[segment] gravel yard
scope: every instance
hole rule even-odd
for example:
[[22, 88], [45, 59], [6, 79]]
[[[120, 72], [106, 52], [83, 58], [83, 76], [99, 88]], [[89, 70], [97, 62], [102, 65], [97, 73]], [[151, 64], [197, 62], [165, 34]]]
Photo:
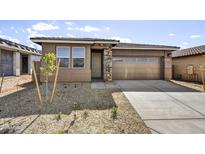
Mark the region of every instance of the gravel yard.
[[[66, 133], [134, 133], [150, 133], [150, 130], [149, 130], [123, 94], [120, 89], [97, 89], [91, 88], [91, 83], [58, 83], [56, 93], [52, 104], [47, 103], [39, 104], [37, 97], [36, 90], [33, 85], [26, 89], [1, 97], [0, 98], [0, 133], [24, 133], [28, 134], [33, 133], [53, 133], [57, 134]], [[40, 88], [44, 96], [45, 93], [45, 85], [43, 84]], [[117, 113], [115, 118], [114, 113]], [[113, 112], [117, 109], [117, 112]]]

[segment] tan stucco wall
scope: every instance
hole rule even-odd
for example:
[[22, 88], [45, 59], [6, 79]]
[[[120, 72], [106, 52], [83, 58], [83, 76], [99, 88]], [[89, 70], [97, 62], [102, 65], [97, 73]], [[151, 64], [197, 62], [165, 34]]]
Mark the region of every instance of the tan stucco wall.
[[[151, 57], [158, 57], [163, 60], [161, 60], [161, 64], [160, 67], [162, 64], [161, 74], [162, 78], [167, 79], [165, 80], [170, 80], [172, 76], [172, 68], [171, 70], [172, 63], [171, 58], [167, 56], [167, 52], [163, 51], [149, 50], [122, 50], [112, 49], [107, 47], [104, 51], [104, 80], [107, 81], [111, 81], [112, 79], [112, 56], [141, 56], [146, 57], [144, 56]], [[91, 46], [89, 45], [83, 44], [85, 45], [68, 44], [48, 43], [43, 43], [42, 46], [42, 53], [43, 55], [48, 52], [56, 52], [56, 47], [61, 46], [71, 47], [71, 54], [72, 52], [72, 47], [85, 47], [86, 51], [85, 62], [85, 68], [81, 69], [72, 68], [72, 61], [70, 67], [71, 68], [60, 68], [59, 73], [58, 81], [66, 81], [70, 82], [79, 81], [91, 81], [91, 61], [90, 63], [91, 57], [90, 59], [91, 53]], [[44, 79], [42, 75], [41, 78], [40, 76], [42, 82]], [[53, 80], [53, 78], [50, 79]]]
[[[91, 77], [90, 60], [90, 45], [85, 45], [67, 44], [44, 43], [43, 45], [42, 43], [42, 54], [45, 55], [45, 53], [52, 52], [56, 53], [56, 47], [64, 46], [69, 47], [71, 47], [70, 50], [72, 55], [72, 47], [81, 47], [85, 47], [85, 67], [83, 68], [73, 68], [72, 65], [72, 59], [70, 64], [71, 64], [69, 68], [60, 68], [59, 71], [58, 81], [66, 81], [70, 82], [79, 81], [91, 81]], [[41, 81], [44, 81], [44, 79], [42, 75], [41, 76]], [[50, 78], [50, 80], [53, 80], [53, 78]]]
[[174, 76], [175, 80], [180, 74], [182, 78], [182, 80], [191, 80], [191, 78], [188, 77], [186, 67], [187, 69], [187, 65], [194, 65], [194, 73], [195, 73], [197, 77], [194, 77], [199, 79], [193, 79], [194, 80], [198, 80], [196, 81], [201, 82], [201, 74], [199, 70], [199, 64], [204, 63], [205, 63], [205, 55], [198, 55], [196, 56], [183, 57], [177, 58], [173, 58], [173, 68]]

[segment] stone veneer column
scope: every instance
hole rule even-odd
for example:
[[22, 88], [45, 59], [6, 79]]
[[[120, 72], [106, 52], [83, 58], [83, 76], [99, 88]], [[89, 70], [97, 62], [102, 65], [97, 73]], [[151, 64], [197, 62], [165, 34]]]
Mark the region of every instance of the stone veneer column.
[[20, 53], [18, 52], [13, 52], [13, 75], [18, 76], [20, 75], [20, 60], [21, 62]]
[[165, 80], [171, 80], [172, 78], [172, 59], [169, 53], [166, 53], [164, 59], [164, 70], [165, 68], [164, 72], [164, 76]]
[[104, 75], [104, 81], [112, 81], [112, 48], [110, 47], [105, 49], [104, 50], [104, 72], [103, 77]]

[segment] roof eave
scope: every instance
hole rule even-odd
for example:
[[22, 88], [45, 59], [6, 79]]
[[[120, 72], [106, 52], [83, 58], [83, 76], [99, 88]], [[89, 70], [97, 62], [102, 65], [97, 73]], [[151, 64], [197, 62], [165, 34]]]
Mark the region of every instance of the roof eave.
[[36, 39], [30, 38], [32, 42], [36, 43], [40, 45], [43, 43], [63, 43], [78, 44], [93, 44], [97, 43], [108, 44], [117, 44], [120, 42], [116, 41], [82, 41], [78, 40], [80, 41], [65, 40], [55, 40], [49, 39], [51, 40], [43, 39]]
[[143, 47], [136, 48], [122, 47], [113, 47], [113, 49], [121, 49], [119, 50], [123, 49], [136, 50], [164, 50], [171, 51], [175, 51], [179, 49], [178, 47], [174, 48], [141, 48]]

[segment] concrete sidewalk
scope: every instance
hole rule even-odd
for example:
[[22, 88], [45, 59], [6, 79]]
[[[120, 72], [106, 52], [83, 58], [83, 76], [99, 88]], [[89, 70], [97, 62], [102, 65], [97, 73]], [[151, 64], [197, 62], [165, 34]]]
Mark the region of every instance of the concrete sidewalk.
[[167, 81], [157, 80], [134, 80], [124, 81], [118, 80], [113, 82], [118, 85], [122, 90], [130, 102], [136, 110], [140, 115], [147, 125], [151, 129], [153, 133], [205, 133], [205, 93], [199, 92], [193, 90]]

